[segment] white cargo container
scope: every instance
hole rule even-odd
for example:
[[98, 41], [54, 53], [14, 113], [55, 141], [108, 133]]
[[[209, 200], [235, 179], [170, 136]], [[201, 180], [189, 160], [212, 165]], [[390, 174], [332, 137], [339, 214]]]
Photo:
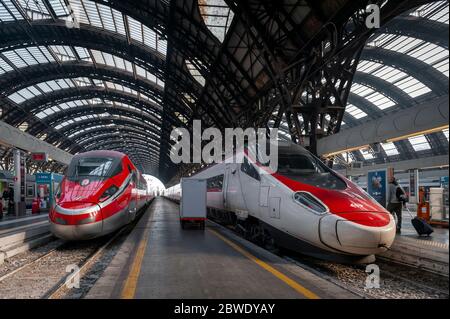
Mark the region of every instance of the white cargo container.
[[189, 224], [196, 225], [203, 229], [205, 228], [205, 223], [207, 216], [207, 184], [206, 180], [202, 179], [190, 178], [184, 178], [181, 180], [182, 196], [180, 206], [180, 219], [181, 225], [183, 229]]

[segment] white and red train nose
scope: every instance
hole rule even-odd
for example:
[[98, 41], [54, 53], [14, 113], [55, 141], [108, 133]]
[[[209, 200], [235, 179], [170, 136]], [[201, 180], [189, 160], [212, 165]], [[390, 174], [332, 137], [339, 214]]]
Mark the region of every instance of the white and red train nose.
[[320, 219], [319, 226], [319, 234], [321, 242], [328, 247], [343, 253], [357, 255], [371, 255], [380, 253], [386, 251], [392, 244], [395, 237], [396, 226], [393, 217], [387, 213], [380, 213], [360, 212], [362, 213], [334, 214], [328, 214]]

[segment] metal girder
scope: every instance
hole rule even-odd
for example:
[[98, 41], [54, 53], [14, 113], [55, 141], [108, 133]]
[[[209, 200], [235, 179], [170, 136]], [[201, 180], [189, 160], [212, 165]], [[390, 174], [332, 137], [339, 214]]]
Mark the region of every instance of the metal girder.
[[0, 143], [8, 146], [21, 149], [25, 151], [32, 152], [44, 152], [48, 154], [50, 158], [62, 164], [67, 165], [71, 162], [72, 154], [66, 152], [29, 134], [22, 131], [0, 120]]
[[393, 84], [381, 78], [368, 73], [360, 72], [356, 72], [353, 82], [361, 84], [369, 87], [378, 92], [382, 92], [393, 100], [397, 102], [398, 107], [403, 108], [407, 107], [411, 104], [412, 100], [410, 96], [405, 92]]
[[396, 171], [406, 171], [412, 169], [422, 169], [440, 167], [448, 167], [449, 163], [449, 159], [448, 155], [441, 155], [443, 156], [420, 157], [422, 158], [404, 160], [393, 163], [389, 162], [387, 163], [365, 166], [359, 170], [355, 168], [343, 170], [338, 170], [338, 172], [346, 174], [348, 176], [360, 176], [367, 175], [368, 170], [375, 170], [387, 168], [392, 167]]
[[[449, 107], [448, 109], [449, 98], [447, 94], [446, 96], [430, 100], [400, 111], [388, 114], [383, 117], [343, 131], [337, 134], [326, 137], [319, 141], [318, 151], [320, 155], [344, 152], [345, 150], [358, 148], [390, 139], [394, 139], [405, 136], [441, 127], [448, 126], [449, 116]], [[414, 150], [409, 151], [414, 152]]]
[[[142, 120], [145, 122], [149, 122], [153, 125], [148, 129], [157, 136], [159, 136], [161, 123], [158, 119], [150, 115], [121, 106], [113, 106], [105, 104], [99, 104], [97, 105], [92, 105], [80, 106], [53, 114], [43, 119], [43, 122], [49, 126], [55, 127], [62, 123], [66, 122], [68, 120], [87, 115], [93, 115], [104, 114], [106, 113], [120, 116], [125, 115], [138, 121]], [[39, 127], [32, 127], [28, 130], [32, 135], [42, 133]]]
[[350, 93], [348, 98], [348, 102], [355, 105], [366, 113], [370, 119], [376, 119], [381, 117], [387, 113], [383, 110], [379, 109], [376, 105], [364, 98], [356, 94], [352, 93]]
[[[91, 26], [83, 25], [79, 28], [66, 28], [65, 21], [51, 22], [35, 22], [30, 25], [22, 21], [4, 23], [0, 29], [0, 52], [33, 46], [48, 46], [55, 45], [76, 46], [106, 52], [134, 63], [148, 70], [162, 81], [165, 77], [164, 68], [165, 62], [165, 58], [163, 54], [147, 46], [127, 41], [126, 37], [120, 35], [116, 33], [96, 28]], [[24, 27], [28, 29], [29, 33], [23, 33]]]
[[109, 135], [119, 134], [140, 137], [144, 137], [151, 140], [155, 137], [143, 130], [137, 128], [129, 127], [120, 127], [120, 133], [117, 133], [117, 128], [113, 127], [102, 127], [98, 128], [78, 133], [72, 137], [77, 143], [79, 145], [83, 147], [84, 143], [89, 142], [87, 141], [94, 140], [98, 136], [102, 136], [102, 134]]
[[[118, 126], [122, 125], [126, 126], [128, 125], [140, 128], [148, 131], [152, 129], [152, 126], [141, 121], [125, 118], [119, 118], [106, 116], [104, 117], [79, 121], [73, 124], [64, 127], [59, 130], [63, 135], [69, 136], [83, 129], [99, 125], [113, 125]], [[54, 139], [49, 136], [49, 141], [54, 142], [58, 140], [57, 138]]]
[[17, 73], [15, 72], [5, 74], [0, 77], [0, 94], [9, 95], [17, 91], [35, 84], [57, 79], [86, 77], [92, 79], [97, 79], [114, 82], [150, 96], [156, 100], [161, 100], [163, 91], [162, 87], [153, 82], [143, 78], [136, 78], [129, 72], [117, 68], [104, 65], [95, 65], [89, 62], [80, 62], [49, 63], [31, 66], [24, 69]]
[[[158, 157], [158, 152], [153, 151], [144, 145], [140, 143], [140, 140], [130, 139], [119, 140], [115, 139], [109, 139], [111, 140], [106, 140], [96, 143], [87, 144], [85, 149], [91, 150], [95, 150], [110, 146], [114, 147], [118, 146], [116, 145], [125, 146], [129, 145], [133, 147], [126, 150], [131, 153], [134, 150], [140, 150], [136, 155], [145, 154], [150, 155], [153, 157]], [[159, 164], [157, 160], [155, 160], [155, 164]]]
[[[137, 108], [149, 111], [154, 110], [158, 112], [162, 111], [162, 107], [149, 101], [140, 99], [138, 96], [130, 93], [112, 89], [105, 90], [104, 88], [98, 87], [82, 87], [80, 88], [73, 88], [63, 89], [44, 95], [39, 96], [24, 102], [20, 105], [23, 111], [29, 113], [37, 113], [55, 105], [57, 105], [77, 100], [85, 100], [97, 98], [126, 104], [133, 106]], [[15, 117], [12, 111], [12, 116], [6, 115], [5, 118], [12, 123], [18, 123], [19, 118]]]

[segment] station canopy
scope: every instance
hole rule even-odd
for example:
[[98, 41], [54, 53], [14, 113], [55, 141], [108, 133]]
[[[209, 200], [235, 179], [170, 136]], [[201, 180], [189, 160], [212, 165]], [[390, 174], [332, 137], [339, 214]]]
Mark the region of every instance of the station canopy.
[[[292, 140], [291, 113], [283, 109], [283, 101], [272, 92], [283, 92], [277, 81], [308, 69], [308, 60], [299, 58], [298, 52], [312, 50], [311, 45], [324, 28], [353, 19], [364, 9], [364, 1], [278, 1], [271, 4], [265, 1], [238, 2], [225, 0], [144, 0], [140, 1], [86, 0], [0, 0], [0, 119], [72, 154], [95, 149], [109, 149], [126, 152], [143, 172], [157, 175], [170, 170], [170, 131], [177, 127], [189, 127], [192, 119], [201, 118], [205, 125], [220, 128], [253, 125], [280, 128], [279, 137], [284, 140]], [[383, 1], [382, 9], [396, 15], [366, 39], [352, 81], [347, 81], [351, 87], [344, 101], [342, 116], [332, 108], [323, 113], [327, 134], [333, 134], [431, 99], [448, 94], [448, 1], [411, 1], [400, 11], [389, 1]], [[382, 144], [382, 152], [363, 150], [340, 155], [339, 160], [384, 162], [448, 153], [448, 130]], [[299, 135], [312, 133], [305, 120], [310, 118], [301, 111], [294, 111]], [[311, 93], [306, 89], [298, 94], [301, 100]], [[345, 91], [345, 84], [338, 81], [334, 85]], [[298, 72], [293, 68], [302, 64]]]

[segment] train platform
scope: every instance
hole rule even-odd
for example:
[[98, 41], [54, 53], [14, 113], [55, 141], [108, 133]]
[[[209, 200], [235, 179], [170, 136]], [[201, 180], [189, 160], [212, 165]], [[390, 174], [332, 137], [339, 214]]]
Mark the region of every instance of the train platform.
[[35, 215], [31, 215], [31, 211], [24, 216], [4, 216], [3, 219], [0, 219], [0, 234], [4, 233], [11, 229], [15, 229], [14, 228], [28, 225], [33, 224], [40, 221], [44, 221], [48, 220], [48, 213], [43, 213]]
[[258, 299], [275, 298], [286, 298], [290, 299], [301, 298], [357, 298], [359, 297], [346, 290], [241, 238], [224, 228], [208, 222], [205, 230], [182, 230], [179, 221], [178, 205], [164, 198], [157, 198], [146, 212], [132, 232], [128, 236], [116, 255], [101, 277], [92, 288], [86, 297], [90, 299], [105, 298], [142, 299], [165, 298], [197, 299], [201, 298], [214, 299], [218, 298], [229, 299], [252, 298]]
[[394, 242], [390, 250], [379, 256], [395, 261], [411, 265], [446, 276], [449, 276], [449, 228], [433, 227], [434, 231], [430, 236], [419, 236], [412, 225], [411, 221], [411, 217], [407, 212], [403, 212], [403, 221], [401, 234], [397, 234]]
[[15, 217], [10, 217], [0, 220], [0, 265], [7, 259], [41, 245], [51, 240], [52, 236], [50, 232], [50, 226], [48, 218], [48, 214], [40, 214], [36, 215]]

